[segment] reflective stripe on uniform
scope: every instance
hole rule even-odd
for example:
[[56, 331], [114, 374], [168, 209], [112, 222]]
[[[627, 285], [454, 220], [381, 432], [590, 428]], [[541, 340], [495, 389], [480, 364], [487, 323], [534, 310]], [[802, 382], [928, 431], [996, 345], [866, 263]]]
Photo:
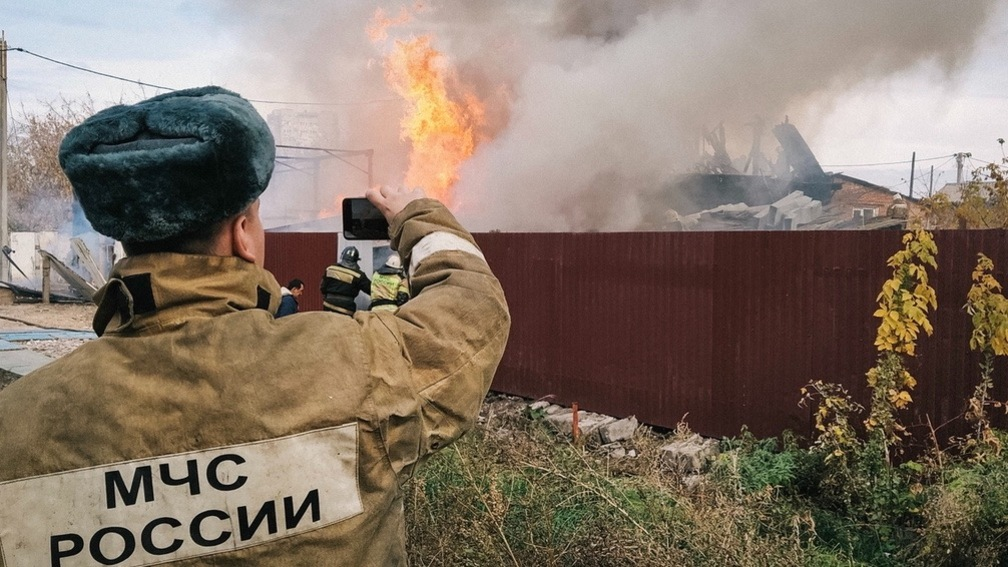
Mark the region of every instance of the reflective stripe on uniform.
[[452, 233], [437, 231], [424, 236], [412, 249], [409, 273], [412, 278], [421, 263], [428, 257], [436, 252], [454, 250], [465, 252], [476, 256], [485, 261], [484, 255], [474, 244]]
[[338, 265], [333, 265], [326, 268], [326, 277], [327, 277], [341, 281], [345, 283], [353, 283], [355, 279], [359, 277], [359, 273], [349, 268]]

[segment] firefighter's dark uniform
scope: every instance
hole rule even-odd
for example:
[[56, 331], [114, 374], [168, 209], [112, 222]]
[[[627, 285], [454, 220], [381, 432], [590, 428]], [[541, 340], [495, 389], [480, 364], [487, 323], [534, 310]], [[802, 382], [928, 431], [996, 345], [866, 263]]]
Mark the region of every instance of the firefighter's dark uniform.
[[392, 244], [408, 262], [415, 297], [396, 313], [362, 312], [350, 318], [315, 312], [274, 320], [281, 290], [271, 274], [240, 258], [151, 253], [122, 260], [101, 292], [94, 326], [100, 337], [7, 387], [0, 395], [0, 544], [5, 567], [49, 565], [222, 565], [396, 566], [406, 564], [402, 484], [425, 457], [453, 441], [472, 426], [503, 352], [510, 322], [503, 291], [470, 236], [438, 202], [425, 199], [411, 203], [391, 224]]
[[338, 264], [327, 266], [325, 274], [320, 285], [320, 290], [323, 297], [323, 308], [328, 311], [349, 315], [353, 315], [356, 311], [356, 299], [360, 292], [370, 296], [371, 290], [371, 280], [355, 265]]

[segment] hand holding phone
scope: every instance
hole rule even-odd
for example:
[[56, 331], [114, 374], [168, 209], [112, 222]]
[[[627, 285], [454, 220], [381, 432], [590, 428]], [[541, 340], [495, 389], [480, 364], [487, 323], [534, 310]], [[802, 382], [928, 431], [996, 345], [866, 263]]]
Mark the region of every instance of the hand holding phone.
[[421, 189], [417, 188], [408, 189], [403, 187], [393, 187], [381, 186], [369, 188], [365, 193], [368, 200], [376, 206], [384, 215], [389, 222], [411, 202], [418, 199], [426, 197], [424, 193]]
[[367, 198], [347, 198], [342, 201], [343, 234], [347, 240], [387, 240], [389, 236], [388, 231], [391, 220], [411, 202], [426, 197], [421, 189], [390, 188], [384, 187], [369, 188], [366, 192]]
[[385, 240], [389, 238], [388, 230], [389, 226], [386, 218], [368, 199], [361, 197], [355, 198], [345, 198], [342, 202], [343, 236], [348, 240]]

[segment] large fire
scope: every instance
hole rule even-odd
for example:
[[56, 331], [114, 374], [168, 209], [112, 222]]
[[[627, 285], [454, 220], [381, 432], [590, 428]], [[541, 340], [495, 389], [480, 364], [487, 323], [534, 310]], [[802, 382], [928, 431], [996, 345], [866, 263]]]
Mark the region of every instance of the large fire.
[[[476, 133], [484, 120], [484, 106], [478, 98], [461, 87], [455, 73], [446, 60], [432, 45], [431, 35], [425, 35], [405, 40], [396, 40], [385, 60], [386, 79], [395, 92], [401, 96], [406, 104], [406, 113], [401, 121], [401, 136], [412, 144], [404, 184], [423, 188], [427, 194], [449, 205], [454, 205], [452, 189], [459, 177], [459, 168], [472, 155], [477, 143]], [[384, 40], [389, 26], [403, 23], [407, 17], [403, 13], [395, 20], [387, 18], [379, 9], [367, 31], [374, 41]]]

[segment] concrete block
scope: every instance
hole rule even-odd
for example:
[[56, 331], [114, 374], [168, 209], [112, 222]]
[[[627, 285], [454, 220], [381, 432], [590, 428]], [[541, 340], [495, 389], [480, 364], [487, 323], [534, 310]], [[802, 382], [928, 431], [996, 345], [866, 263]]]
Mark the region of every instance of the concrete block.
[[606, 444], [631, 439], [639, 424], [634, 415], [627, 418], [614, 421], [601, 427], [599, 432], [602, 444]]
[[593, 413], [589, 413], [582, 418], [579, 411], [579, 428], [582, 435], [587, 439], [593, 437], [597, 439], [601, 439], [599, 432], [603, 427], [616, 421], [616, 418]]
[[568, 408], [555, 404], [550, 404], [545, 410], [545, 415], [551, 415], [565, 413], [572, 413], [572, 409]]
[[[562, 411], [553, 413], [548, 413], [543, 420], [559, 433], [566, 435], [571, 435], [573, 422], [573, 412], [570, 408], [566, 408], [566, 411]], [[584, 411], [578, 411], [579, 422], [588, 413]]]
[[698, 473], [704, 469], [709, 460], [713, 459], [719, 452], [719, 445], [717, 440], [703, 438], [696, 434], [685, 440], [673, 442], [661, 448], [662, 460], [678, 472], [685, 473]]
[[[598, 438], [598, 431], [602, 427], [617, 420], [615, 418], [581, 410], [578, 413], [578, 425], [582, 436], [586, 439], [593, 437]], [[545, 415], [544, 420], [560, 434], [571, 436], [573, 428], [573, 411], [568, 408], [567, 411]]]

